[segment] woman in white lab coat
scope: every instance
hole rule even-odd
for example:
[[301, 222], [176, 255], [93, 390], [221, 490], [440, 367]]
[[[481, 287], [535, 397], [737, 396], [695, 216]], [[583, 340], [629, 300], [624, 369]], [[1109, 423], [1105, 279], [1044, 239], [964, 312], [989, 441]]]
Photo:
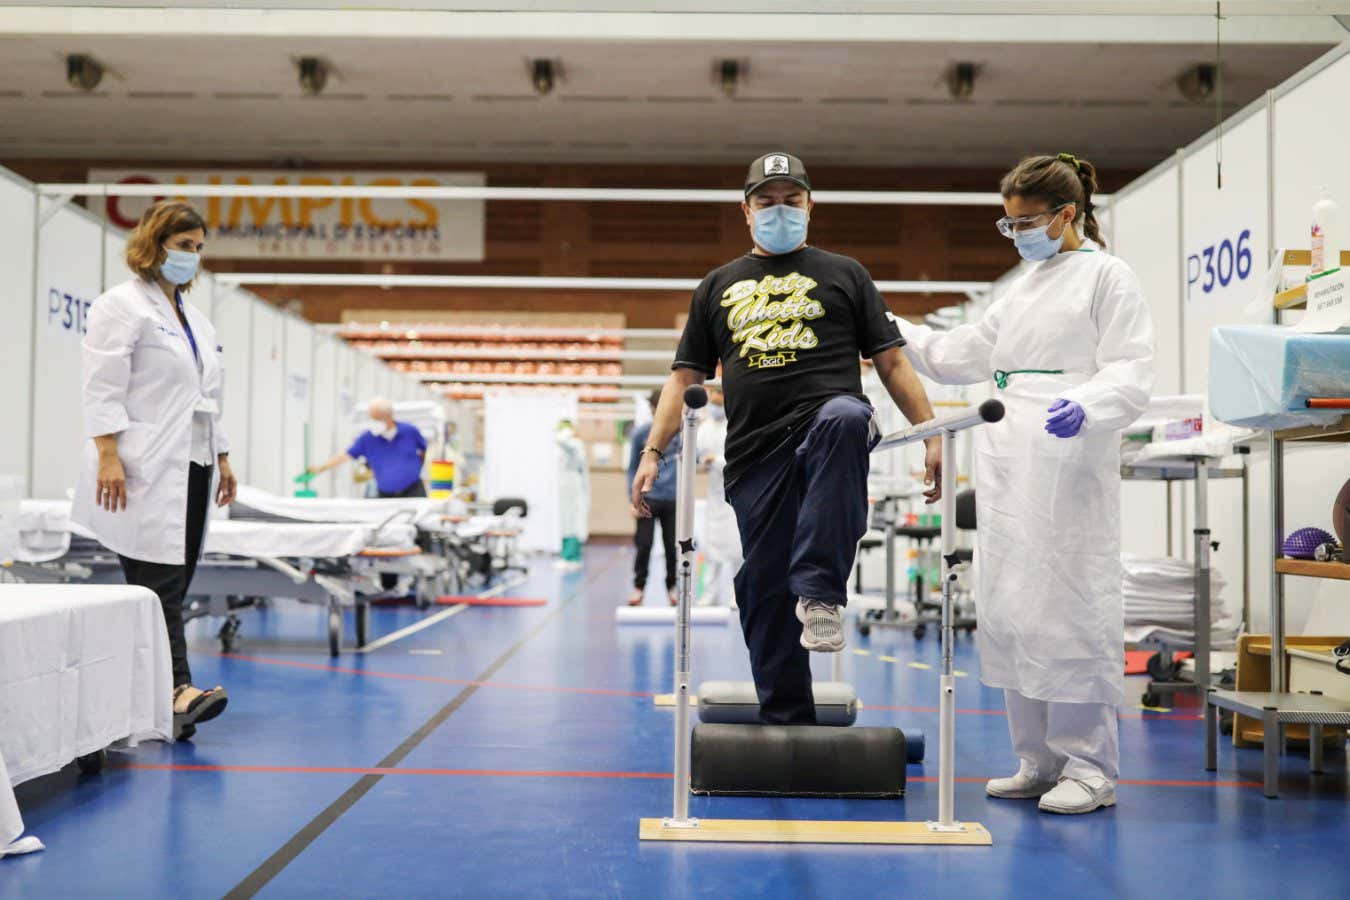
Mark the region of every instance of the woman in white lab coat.
[[940, 383], [971, 384], [993, 380], [996, 395], [1007, 407], [1005, 420], [974, 431], [977, 510], [976, 583], [982, 681], [1005, 692], [1013, 749], [1021, 761], [1017, 775], [988, 782], [987, 793], [998, 798], [1037, 798], [1046, 812], [1085, 813], [1114, 804], [1120, 768], [1115, 707], [1123, 701], [1123, 614], [1120, 551], [1120, 431], [1143, 411], [1153, 387], [1154, 328], [1135, 273], [1122, 260], [1106, 254], [1092, 206], [1096, 170], [1086, 161], [1062, 154], [1028, 158], [1005, 176], [1000, 186], [1007, 215], [996, 224], [1031, 265], [1008, 286], [977, 323], [940, 333], [924, 326], [904, 327], [905, 352], [917, 370]]
[[199, 690], [192, 682], [184, 633], [183, 604], [202, 548], [213, 485], [216, 503], [223, 507], [233, 500], [237, 486], [228, 459], [229, 443], [221, 423], [223, 372], [214, 328], [202, 312], [182, 298], [197, 276], [207, 225], [194, 207], [182, 201], [162, 201], [149, 208], [127, 241], [126, 262], [137, 277], [107, 291], [93, 302], [82, 347], [84, 431], [88, 440], [72, 511], [72, 519], [90, 529], [102, 544], [118, 554], [127, 582], [154, 590], [161, 600], [172, 654], [176, 737], [191, 737], [196, 725], [222, 713], [228, 700], [224, 689]]

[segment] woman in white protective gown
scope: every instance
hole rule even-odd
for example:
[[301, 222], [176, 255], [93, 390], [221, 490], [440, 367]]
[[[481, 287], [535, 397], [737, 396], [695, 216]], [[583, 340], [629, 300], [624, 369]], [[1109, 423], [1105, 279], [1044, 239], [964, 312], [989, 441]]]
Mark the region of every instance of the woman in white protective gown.
[[917, 370], [939, 383], [974, 384], [991, 379], [1008, 412], [1002, 422], [974, 430], [977, 531], [975, 578], [979, 616], [978, 645], [983, 683], [1005, 691], [1010, 732], [1020, 767], [1015, 775], [988, 782], [987, 793], [1002, 799], [1039, 798], [1042, 811], [1081, 814], [1116, 803], [1119, 750], [1115, 707], [1123, 701], [1124, 644], [1120, 536], [1120, 432], [1144, 410], [1153, 386], [1154, 331], [1136, 276], [1125, 262], [1107, 254], [1091, 207], [1097, 179], [1090, 163], [1063, 154], [1024, 159], [1000, 184], [1007, 215], [996, 224], [1030, 264], [989, 307], [980, 321], [942, 333], [923, 326], [903, 326], [907, 355]]
[[727, 427], [721, 388], [714, 386], [708, 388], [708, 416], [698, 432], [699, 457], [708, 465], [708, 486], [703, 539], [700, 547], [709, 565], [703, 580], [703, 592], [699, 605], [720, 606], [734, 603], [733, 579], [742, 562], [740, 537], [735, 512], [726, 498], [723, 473], [725, 465], [725, 450]]

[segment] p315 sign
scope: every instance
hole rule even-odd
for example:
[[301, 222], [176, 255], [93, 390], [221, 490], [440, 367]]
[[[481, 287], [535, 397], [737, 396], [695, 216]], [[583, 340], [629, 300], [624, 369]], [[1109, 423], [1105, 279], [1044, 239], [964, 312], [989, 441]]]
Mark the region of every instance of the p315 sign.
[[1219, 288], [1225, 288], [1235, 282], [1246, 280], [1251, 275], [1253, 259], [1250, 247], [1251, 229], [1245, 229], [1233, 240], [1226, 238], [1215, 244], [1206, 247], [1198, 253], [1189, 255], [1186, 261], [1187, 299], [1191, 299], [1197, 287], [1204, 294], [1209, 294]]
[[86, 331], [89, 311], [92, 301], [76, 296], [53, 287], [47, 291], [47, 325], [51, 330], [82, 336]]

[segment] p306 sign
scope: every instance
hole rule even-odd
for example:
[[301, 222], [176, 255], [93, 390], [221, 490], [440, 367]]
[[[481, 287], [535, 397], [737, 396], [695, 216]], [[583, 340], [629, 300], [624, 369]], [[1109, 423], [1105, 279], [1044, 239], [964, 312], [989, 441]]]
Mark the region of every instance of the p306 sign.
[[1233, 239], [1228, 237], [1188, 256], [1186, 262], [1187, 299], [1193, 299], [1197, 290], [1203, 295], [1210, 294], [1216, 290], [1247, 279], [1252, 274], [1253, 258], [1250, 246], [1252, 233], [1250, 229], [1245, 229]]

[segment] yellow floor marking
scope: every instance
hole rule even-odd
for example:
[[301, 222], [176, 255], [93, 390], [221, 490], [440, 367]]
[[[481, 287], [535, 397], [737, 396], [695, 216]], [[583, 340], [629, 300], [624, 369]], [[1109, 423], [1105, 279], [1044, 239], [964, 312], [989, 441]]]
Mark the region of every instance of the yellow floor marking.
[[899, 661], [898, 659], [892, 656], [884, 655], [879, 655], [878, 657], [881, 661], [889, 663], [895, 663]]
[[917, 662], [908, 663], [909, 667], [917, 669], [926, 670], [933, 668], [928, 664]]
[[857, 649], [855, 648], [852, 652], [857, 655], [864, 656], [870, 656], [870, 651], [863, 649]]

